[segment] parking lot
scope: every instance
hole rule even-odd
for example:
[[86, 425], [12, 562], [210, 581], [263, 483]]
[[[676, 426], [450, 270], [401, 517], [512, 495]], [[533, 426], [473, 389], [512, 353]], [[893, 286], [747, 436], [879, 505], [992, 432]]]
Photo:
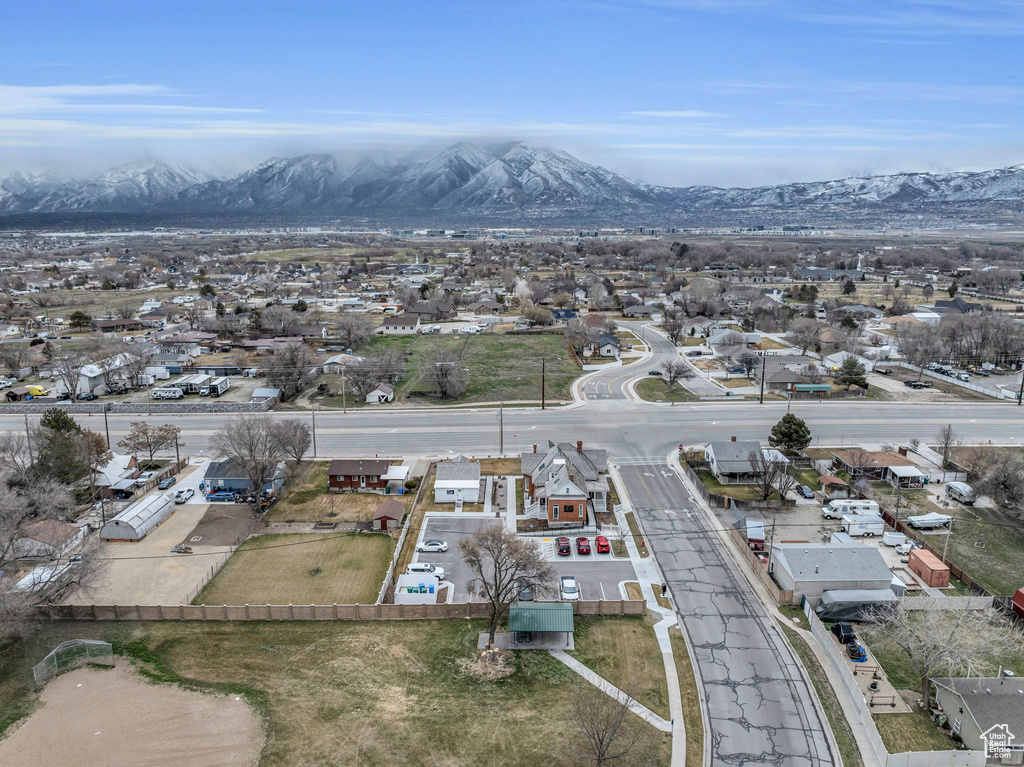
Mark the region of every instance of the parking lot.
[[[535, 538], [545, 559], [550, 561], [558, 577], [569, 575], [577, 577], [582, 598], [586, 600], [606, 599], [613, 600], [623, 598], [619, 583], [637, 579], [631, 562], [624, 558], [616, 558], [609, 554], [597, 554], [590, 536], [593, 553], [589, 555], [577, 555], [575, 548], [570, 556], [557, 556], [554, 547], [555, 536], [542, 538]], [[476, 601], [469, 595], [467, 584], [474, 574], [463, 562], [458, 550], [458, 541], [472, 536], [475, 531], [500, 522], [492, 517], [462, 515], [458, 517], [440, 517], [428, 515], [424, 522], [420, 540], [439, 539], [447, 542], [448, 550], [443, 553], [415, 553], [413, 562], [425, 562], [445, 568], [445, 580], [454, 590], [454, 601]], [[542, 597], [546, 599], [556, 598], [556, 592]]]

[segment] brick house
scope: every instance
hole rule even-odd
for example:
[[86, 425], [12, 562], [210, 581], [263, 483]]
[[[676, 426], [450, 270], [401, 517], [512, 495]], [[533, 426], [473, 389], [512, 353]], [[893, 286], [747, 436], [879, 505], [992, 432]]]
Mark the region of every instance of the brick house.
[[549, 442], [547, 450], [540, 453], [536, 444], [532, 452], [520, 454], [524, 487], [524, 498], [527, 509], [527, 515], [546, 519], [549, 527], [581, 527], [587, 525], [595, 511], [604, 511], [607, 507], [608, 453], [602, 449], [584, 449], [582, 441], [571, 444]]
[[332, 460], [328, 468], [328, 491], [333, 492], [351, 491], [376, 492], [387, 494], [400, 494], [404, 492], [404, 486], [410, 467], [392, 465], [391, 461], [378, 459], [349, 459], [347, 460]]

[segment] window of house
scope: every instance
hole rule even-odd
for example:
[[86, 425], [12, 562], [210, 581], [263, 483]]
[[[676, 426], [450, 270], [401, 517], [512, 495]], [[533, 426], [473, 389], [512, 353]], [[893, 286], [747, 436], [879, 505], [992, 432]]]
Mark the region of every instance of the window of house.
[[555, 503], [552, 507], [552, 519], [558, 520], [559, 516], [559, 505]]
[[574, 513], [574, 506], [571, 504], [566, 504], [565, 503], [564, 508], [565, 513], [570, 514]]
[[449, 489], [445, 492], [449, 495], [453, 495], [455, 494], [455, 490], [453, 489]]
[[369, 479], [370, 482], [373, 483], [377, 482], [378, 478], [377, 476], [370, 476]]

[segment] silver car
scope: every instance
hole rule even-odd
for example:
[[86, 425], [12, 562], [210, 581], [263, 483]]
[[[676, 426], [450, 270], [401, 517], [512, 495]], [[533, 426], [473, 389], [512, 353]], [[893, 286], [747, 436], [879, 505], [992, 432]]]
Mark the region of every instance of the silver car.
[[571, 576], [563, 576], [560, 580], [560, 586], [561, 598], [566, 601], [577, 601], [581, 599], [579, 587], [575, 578]]
[[440, 553], [448, 551], [448, 545], [446, 541], [435, 539], [429, 539], [431, 540], [426, 540], [416, 546], [416, 551], [420, 552], [435, 553]]

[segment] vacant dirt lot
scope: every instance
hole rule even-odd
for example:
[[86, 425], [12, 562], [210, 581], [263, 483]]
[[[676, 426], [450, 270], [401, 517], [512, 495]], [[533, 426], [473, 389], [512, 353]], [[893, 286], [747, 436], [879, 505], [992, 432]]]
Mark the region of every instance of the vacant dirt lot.
[[108, 542], [99, 544], [98, 556], [105, 560], [104, 567], [86, 590], [78, 589], [72, 592], [66, 601], [78, 604], [155, 604], [176, 605], [187, 601], [201, 583], [208, 570], [229, 547], [225, 545], [205, 545], [206, 541], [191, 544], [194, 554], [173, 554], [170, 549], [186, 540], [206, 516], [208, 506], [200, 504], [184, 504], [175, 507], [175, 512], [138, 543]]
[[8, 767], [40, 767], [63, 764], [79, 767], [142, 767], [175, 764], [203, 767], [249, 766], [258, 764], [265, 737], [260, 719], [244, 699], [237, 696], [204, 694], [169, 685], [152, 685], [120, 660], [118, 668], [82, 668], [60, 676], [45, 687], [41, 696], [42, 705], [0, 743], [0, 763]]
[[297, 534], [263, 535], [251, 538], [244, 543], [194, 601], [198, 604], [238, 605], [251, 604], [374, 604], [378, 595], [393, 552], [393, 540], [385, 534], [358, 534], [328, 533], [324, 534]]

